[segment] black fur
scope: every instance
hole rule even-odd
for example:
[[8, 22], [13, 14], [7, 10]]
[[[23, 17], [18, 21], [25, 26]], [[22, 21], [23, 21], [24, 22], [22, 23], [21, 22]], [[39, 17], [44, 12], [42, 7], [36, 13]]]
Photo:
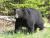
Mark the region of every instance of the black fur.
[[21, 9], [16, 9], [15, 13], [18, 14], [18, 19], [15, 15], [16, 19], [15, 26], [15, 33], [17, 29], [18, 31], [19, 27], [25, 26], [23, 27], [27, 27], [29, 32], [32, 32], [37, 30], [37, 28], [40, 28], [40, 30], [43, 30], [44, 26], [43, 27], [43, 22], [41, 12], [38, 11], [38, 10], [30, 8], [25, 8]]

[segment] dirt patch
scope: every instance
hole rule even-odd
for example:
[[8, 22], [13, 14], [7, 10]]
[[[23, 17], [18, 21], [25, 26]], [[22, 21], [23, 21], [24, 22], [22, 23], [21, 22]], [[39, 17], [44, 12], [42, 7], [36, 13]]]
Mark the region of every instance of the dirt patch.
[[14, 30], [15, 24], [15, 22], [7, 21], [3, 19], [0, 19], [0, 32], [3, 32], [10, 31]]

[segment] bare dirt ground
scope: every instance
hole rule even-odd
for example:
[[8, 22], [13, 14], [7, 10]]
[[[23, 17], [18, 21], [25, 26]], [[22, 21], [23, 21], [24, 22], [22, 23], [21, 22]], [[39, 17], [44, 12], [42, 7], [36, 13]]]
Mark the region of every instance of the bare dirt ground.
[[14, 22], [7, 21], [3, 19], [0, 19], [0, 33], [3, 32], [10, 31], [14, 30], [15, 24]]

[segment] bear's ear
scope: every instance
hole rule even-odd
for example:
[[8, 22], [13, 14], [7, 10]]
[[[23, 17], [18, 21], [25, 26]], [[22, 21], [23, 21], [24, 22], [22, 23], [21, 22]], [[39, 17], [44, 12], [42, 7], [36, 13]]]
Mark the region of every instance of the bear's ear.
[[26, 13], [26, 12], [25, 8], [20, 9], [22, 10], [24, 16]]
[[23, 8], [22, 10], [24, 13], [25, 15], [26, 13], [30, 15], [31, 11], [31, 9], [29, 8]]
[[23, 8], [20, 10], [25, 11], [25, 9]]

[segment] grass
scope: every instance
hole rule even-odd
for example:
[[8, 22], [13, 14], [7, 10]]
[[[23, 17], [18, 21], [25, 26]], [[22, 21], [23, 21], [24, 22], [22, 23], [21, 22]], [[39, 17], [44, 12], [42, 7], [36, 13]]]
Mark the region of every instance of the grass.
[[45, 19], [44, 23], [45, 22], [44, 26], [47, 27], [42, 31], [38, 31], [38, 29], [36, 33], [28, 34], [30, 33], [25, 34], [21, 32], [15, 33], [13, 33], [13, 34], [9, 32], [10, 33], [0, 33], [0, 38], [50, 38], [50, 24], [48, 22], [47, 24], [47, 19], [45, 17], [44, 21]]
[[39, 31], [35, 33], [29, 34], [25, 34], [21, 32], [14, 34], [16, 33], [10, 34], [12, 33], [6, 33], [0, 34], [0, 38], [50, 38], [50, 28], [45, 28], [43, 31]]

